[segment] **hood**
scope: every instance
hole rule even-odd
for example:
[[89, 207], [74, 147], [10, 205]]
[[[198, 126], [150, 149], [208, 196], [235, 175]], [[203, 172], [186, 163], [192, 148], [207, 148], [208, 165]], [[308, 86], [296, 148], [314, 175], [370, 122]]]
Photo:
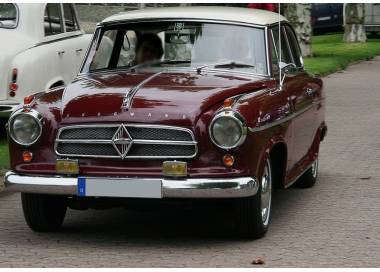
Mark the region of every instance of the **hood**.
[[1, 39], [0, 46], [0, 92], [0, 99], [6, 99], [8, 92], [4, 91], [8, 89], [8, 85], [10, 82], [11, 69], [14, 67], [10, 67], [13, 58], [19, 53], [28, 49], [33, 45], [33, 41], [26, 37], [24, 37], [15, 29], [0, 29], [0, 35]]
[[[110, 74], [93, 74], [77, 79], [67, 87], [62, 98], [62, 123], [98, 122], [121, 122], [179, 124], [186, 126], [193, 126], [202, 112], [227, 98], [235, 95], [260, 89], [266, 86], [266, 80], [259, 78], [250, 78], [228, 75], [188, 73], [190, 72], [176, 73], [123, 73], [119, 72]], [[131, 91], [135, 92], [133, 99], [128, 109], [122, 107], [124, 97]]]

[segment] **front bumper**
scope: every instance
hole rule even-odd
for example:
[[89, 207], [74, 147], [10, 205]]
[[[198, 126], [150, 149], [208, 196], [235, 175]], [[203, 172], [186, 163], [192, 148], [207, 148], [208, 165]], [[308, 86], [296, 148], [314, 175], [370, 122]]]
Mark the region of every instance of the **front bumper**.
[[[256, 194], [260, 185], [254, 177], [239, 177], [237, 178], [228, 178], [222, 179], [206, 178], [176, 179], [149, 179], [149, 181], [155, 180], [161, 182], [161, 198], [238, 198], [252, 196]], [[25, 175], [10, 171], [6, 173], [4, 181], [6, 191], [46, 194], [54, 194], [74, 196], [78, 194], [78, 178], [74, 177], [56, 176], [47, 176]], [[139, 182], [144, 182], [145, 178], [138, 178]], [[120, 180], [128, 180], [128, 178], [117, 179]], [[112, 177], [109, 181], [112, 182]]]

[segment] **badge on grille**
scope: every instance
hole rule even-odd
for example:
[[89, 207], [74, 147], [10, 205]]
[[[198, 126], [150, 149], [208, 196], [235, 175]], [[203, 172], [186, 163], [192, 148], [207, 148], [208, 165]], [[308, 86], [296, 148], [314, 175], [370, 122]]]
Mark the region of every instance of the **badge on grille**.
[[117, 130], [112, 139], [112, 143], [114, 147], [123, 160], [126, 156], [132, 145], [132, 139], [127, 129], [124, 125], [120, 125], [120, 126]]

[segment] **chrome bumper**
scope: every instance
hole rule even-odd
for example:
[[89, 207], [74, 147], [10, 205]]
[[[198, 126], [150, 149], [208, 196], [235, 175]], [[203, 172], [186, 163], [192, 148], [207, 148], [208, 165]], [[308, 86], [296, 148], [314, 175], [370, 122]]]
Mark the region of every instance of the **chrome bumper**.
[[[238, 177], [240, 178], [220, 179], [197, 178], [176, 180], [170, 179], [155, 179], [162, 182], [162, 198], [238, 198], [251, 196], [256, 194], [259, 186], [257, 180], [251, 177]], [[6, 191], [47, 194], [72, 195], [77, 195], [77, 190], [78, 178], [73, 177], [55, 176], [46, 176], [24, 175], [15, 173], [11, 171], [6, 173], [4, 181]], [[140, 178], [141, 182], [144, 182], [144, 178]]]

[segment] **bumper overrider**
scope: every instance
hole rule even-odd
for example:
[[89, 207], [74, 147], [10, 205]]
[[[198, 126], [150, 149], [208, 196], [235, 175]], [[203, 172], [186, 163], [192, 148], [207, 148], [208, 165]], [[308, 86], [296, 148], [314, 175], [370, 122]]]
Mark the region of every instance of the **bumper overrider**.
[[32, 175], [20, 174], [10, 171], [6, 173], [4, 181], [6, 191], [45, 194], [53, 194], [84, 197], [120, 197], [155, 198], [239, 198], [252, 196], [256, 194], [259, 188], [259, 184], [255, 177], [216, 178], [199, 178], [177, 179], [153, 178], [132, 178], [98, 177], [74, 177], [51, 175]]

